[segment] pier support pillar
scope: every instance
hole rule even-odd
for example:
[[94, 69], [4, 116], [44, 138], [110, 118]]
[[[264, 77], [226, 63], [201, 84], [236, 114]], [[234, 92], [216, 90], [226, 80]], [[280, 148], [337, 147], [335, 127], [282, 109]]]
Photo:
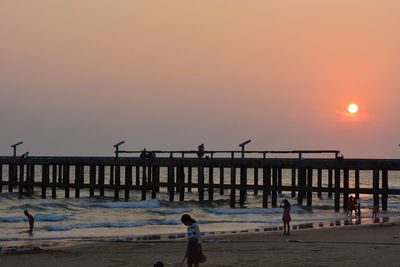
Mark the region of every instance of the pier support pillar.
[[190, 165], [188, 168], [188, 192], [192, 192], [192, 182], [193, 184], [192, 179], [192, 168]]
[[15, 179], [16, 173], [16, 168], [14, 164], [10, 164], [8, 165], [9, 169], [9, 181], [8, 186], [9, 192], [13, 192], [13, 187]]
[[243, 167], [241, 168], [240, 169], [240, 197], [239, 201], [240, 207], [243, 207], [246, 199], [247, 177], [247, 168]]
[[306, 184], [306, 170], [305, 168], [302, 168], [298, 169], [298, 198], [297, 196], [298, 201], [298, 205], [303, 205], [303, 199], [305, 195], [305, 189], [304, 191]]
[[336, 212], [339, 212], [340, 210], [340, 182], [341, 170], [339, 169], [335, 169], [335, 191], [334, 200], [335, 208], [334, 208]]
[[81, 165], [76, 165], [75, 168], [75, 197], [78, 198], [80, 197], [80, 189], [81, 181], [83, 174], [83, 166]]
[[21, 163], [19, 167], [20, 168], [19, 177], [19, 184], [18, 188], [19, 188], [18, 192], [21, 196], [23, 194], [24, 190], [24, 168], [25, 168], [23, 163]]
[[263, 170], [263, 208], [268, 208], [268, 198], [269, 192], [271, 185], [271, 169], [269, 168], [264, 167]]
[[355, 170], [355, 183], [356, 195], [355, 193], [356, 198], [359, 198], [359, 194], [358, 190], [360, 187], [360, 172], [359, 170]]
[[277, 167], [273, 167], [272, 172], [272, 184], [271, 201], [272, 207], [277, 207], [277, 194], [278, 176], [278, 169]]
[[135, 171], [136, 180], [135, 181], [136, 186], [140, 186], [140, 167], [138, 166], [136, 166]]
[[209, 196], [209, 200], [213, 200], [214, 190], [214, 174], [213, 169], [214, 171], [213, 167], [210, 167], [209, 170], [209, 186], [208, 190]]
[[[142, 191], [141, 189], [142, 196], [141, 201], [146, 200], [146, 198], [147, 192], [145, 187], [147, 186], [147, 168], [146, 166], [142, 166], [142, 181], [141, 185], [142, 187]], [[174, 176], [173, 179], [173, 184], [172, 191], [174, 191]]]
[[345, 191], [349, 189], [349, 171], [348, 169], [344, 169], [343, 174], [343, 185], [344, 189], [343, 196], [343, 209], [346, 210], [348, 209], [349, 193]]
[[105, 178], [105, 166], [103, 165], [99, 165], [98, 168], [98, 173], [99, 171], [98, 178], [98, 183], [100, 187], [100, 196], [104, 196], [105, 188], [104, 190]]
[[46, 185], [50, 184], [49, 183], [49, 165], [47, 164], [43, 165], [42, 166], [42, 188], [41, 197], [45, 199], [46, 197], [46, 193], [47, 189]]
[[328, 171], [328, 189], [329, 189], [328, 193], [328, 197], [332, 197], [333, 193], [333, 171], [334, 170], [330, 169]]
[[224, 169], [222, 166], [220, 169], [220, 176], [219, 174], [220, 182], [220, 195], [224, 195], [224, 187], [223, 189], [224, 183]]
[[230, 207], [235, 207], [235, 203], [236, 201], [235, 199], [236, 195], [236, 191], [235, 187], [236, 183], [236, 168], [232, 167], [231, 170], [231, 187], [232, 185], [230, 192]]
[[4, 165], [0, 164], [0, 192], [4, 191], [2, 190], [3, 184], [2, 186], [3, 176], [3, 166]]
[[313, 169], [311, 168], [310, 167], [307, 171], [307, 202], [307, 206], [310, 207], [312, 206], [312, 196], [313, 178]]
[[57, 182], [57, 166], [58, 165], [54, 164], [52, 166], [52, 198], [56, 198]]
[[322, 169], [318, 169], [317, 178], [317, 182], [318, 190], [317, 197], [320, 198], [322, 197], [322, 191], [321, 193], [322, 185]]
[[116, 187], [114, 191], [114, 200], [119, 200], [119, 194], [120, 190], [119, 187], [121, 184], [121, 177], [120, 179], [121, 170], [120, 166], [115, 166], [115, 185]]
[[90, 165], [89, 170], [89, 178], [90, 184], [89, 193], [90, 197], [92, 197], [94, 196], [94, 192], [96, 184], [96, 165]]
[[387, 192], [388, 188], [388, 171], [389, 170], [386, 169], [382, 170], [382, 189], [385, 191], [382, 194], [382, 209], [383, 211], [387, 211], [387, 206], [388, 196]]
[[35, 175], [35, 166], [36, 165], [32, 164], [27, 166], [29, 166], [29, 181], [30, 185], [28, 187], [28, 191], [29, 193], [33, 193], [34, 189]]
[[379, 193], [378, 193], [380, 181], [380, 174], [378, 169], [374, 169], [373, 172], [373, 198], [374, 206], [379, 206]]
[[69, 198], [70, 196], [70, 166], [68, 165], [64, 165], [63, 168], [63, 181], [65, 193], [65, 198]]
[[282, 193], [282, 189], [280, 187], [282, 186], [282, 168], [278, 168], [277, 171], [277, 186], [280, 188], [277, 191], [280, 195]]
[[177, 179], [178, 187], [179, 197], [179, 201], [184, 201], [184, 197], [185, 191], [184, 182], [185, 178], [184, 167], [182, 166], [178, 166], [177, 169]]
[[152, 181], [152, 191], [151, 195], [152, 199], [156, 198], [157, 192], [159, 192], [160, 184], [160, 168], [159, 166], [155, 166], [153, 167], [152, 176], [153, 176]]
[[124, 195], [125, 201], [128, 201], [130, 197], [130, 188], [132, 185], [132, 166], [128, 165], [126, 165], [125, 168], [125, 186], [126, 184], [125, 193], [125, 197]]
[[[258, 178], [259, 174], [258, 176], [259, 172], [258, 174], [258, 168], [254, 168], [254, 176], [253, 174], [254, 180], [254, 185], [257, 186], [258, 186], [259, 183], [258, 182], [259, 176]], [[254, 195], [258, 195], [258, 189], [254, 189]]]
[[203, 201], [204, 199], [204, 168], [203, 166], [199, 166], [198, 169], [198, 187], [199, 201]]
[[[294, 188], [296, 185], [296, 168], [292, 168], [291, 171], [291, 184], [292, 188]], [[295, 189], [292, 189], [291, 193], [291, 197], [296, 197], [296, 191]]]
[[167, 180], [168, 184], [169, 201], [172, 202], [174, 201], [174, 167], [172, 166], [168, 166]]

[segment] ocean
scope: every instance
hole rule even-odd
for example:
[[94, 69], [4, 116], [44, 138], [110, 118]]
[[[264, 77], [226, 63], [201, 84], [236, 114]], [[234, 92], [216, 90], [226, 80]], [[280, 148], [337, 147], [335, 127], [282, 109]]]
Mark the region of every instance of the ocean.
[[[24, 243], [34, 240], [86, 240], [94, 239], [99, 240], [108, 239], [123, 240], [128, 238], [152, 235], [166, 235], [184, 233], [186, 228], [180, 221], [181, 214], [188, 213], [199, 222], [202, 232], [220, 232], [243, 231], [268, 227], [281, 226], [282, 208], [262, 208], [262, 194], [254, 195], [252, 190], [248, 192], [244, 208], [229, 208], [229, 190], [222, 197], [216, 192], [213, 201], [197, 201], [198, 196], [194, 188], [193, 192], [185, 194], [186, 201], [180, 202], [169, 202], [167, 192], [162, 190], [157, 198], [141, 201], [141, 193], [135, 191], [129, 202], [113, 200], [114, 192], [108, 191], [104, 197], [89, 197], [87, 190], [81, 190], [81, 198], [63, 198], [63, 191], [58, 191], [56, 199], [49, 198], [45, 199], [40, 198], [40, 192], [36, 191], [31, 195], [20, 196], [16, 193], [0, 192], [0, 242], [7, 243], [16, 241]], [[291, 214], [293, 224], [325, 222], [331, 222], [348, 219], [344, 212], [334, 212], [333, 199], [328, 197], [324, 192], [321, 199], [313, 195], [313, 207], [297, 206], [297, 198], [290, 198], [290, 191], [278, 195], [278, 203], [285, 198], [289, 200], [292, 205]], [[379, 214], [389, 218], [400, 216], [400, 196], [390, 196], [388, 202], [388, 211]], [[360, 195], [361, 203], [362, 219], [366, 221], [371, 217], [371, 211], [373, 200], [371, 195]], [[372, 172], [360, 171], [360, 177], [361, 187], [370, 187], [372, 182]], [[389, 188], [400, 188], [400, 172], [389, 172]], [[35, 229], [32, 235], [27, 232], [29, 228], [27, 220], [23, 213], [27, 209], [35, 218]], [[289, 185], [291, 178], [290, 171], [283, 170], [283, 185]], [[250, 185], [253, 181], [253, 174], [249, 173], [248, 177]], [[350, 173], [350, 184], [354, 181], [353, 173]], [[227, 172], [224, 178], [228, 181], [229, 174]], [[166, 177], [166, 172], [160, 174]], [[328, 180], [324, 176], [323, 181]]]

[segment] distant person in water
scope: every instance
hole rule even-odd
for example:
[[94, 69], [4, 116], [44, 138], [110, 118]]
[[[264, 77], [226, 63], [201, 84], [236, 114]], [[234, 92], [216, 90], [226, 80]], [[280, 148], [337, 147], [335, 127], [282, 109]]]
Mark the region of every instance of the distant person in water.
[[359, 217], [361, 217], [361, 203], [360, 198], [356, 198], [356, 204], [357, 202], [356, 207], [356, 215]]
[[291, 206], [288, 200], [286, 199], [285, 199], [281, 202], [280, 207], [281, 208], [283, 208], [283, 214], [282, 219], [284, 226], [284, 235], [289, 235], [290, 233], [290, 224], [291, 218], [290, 214]]
[[377, 216], [377, 214], [379, 211], [379, 206], [377, 205], [373, 207], [372, 214], [372, 218], [374, 222], [375, 222], [379, 220]]
[[204, 263], [205, 261], [205, 257], [202, 251], [202, 245], [201, 247], [202, 241], [201, 234], [197, 223], [190, 215], [186, 214], [185, 214], [181, 216], [181, 221], [186, 227], [187, 225], [187, 233], [188, 243], [185, 257], [187, 257], [187, 263], [189, 267], [195, 266], [195, 267], [199, 266], [200, 263]]
[[348, 201], [348, 207], [346, 215], [351, 216], [352, 216], [354, 210], [355, 216], [356, 214], [356, 210], [357, 200], [351, 196], [350, 197]]
[[27, 216], [29, 224], [30, 229], [29, 232], [32, 233], [33, 231], [35, 219], [34, 218], [26, 209], [24, 212], [25, 216]]

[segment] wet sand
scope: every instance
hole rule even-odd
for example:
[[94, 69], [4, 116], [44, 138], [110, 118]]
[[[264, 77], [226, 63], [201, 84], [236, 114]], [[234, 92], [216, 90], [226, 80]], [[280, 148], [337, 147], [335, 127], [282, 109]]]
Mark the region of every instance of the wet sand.
[[[201, 266], [375, 266], [400, 266], [400, 222], [389, 222], [370, 225], [348, 226], [316, 229], [294, 230], [290, 236], [284, 236], [281, 231], [236, 234], [232, 235], [210, 235], [204, 237], [203, 249], [208, 259], [206, 264]], [[185, 240], [160, 241], [112, 242], [87, 242], [73, 243], [66, 246], [43, 246], [39, 248], [16, 252], [9, 252], [0, 254], [0, 266], [55, 266], [59, 267], [64, 266], [151, 266], [158, 261], [162, 261], [168, 266], [179, 266], [182, 261], [186, 245]]]

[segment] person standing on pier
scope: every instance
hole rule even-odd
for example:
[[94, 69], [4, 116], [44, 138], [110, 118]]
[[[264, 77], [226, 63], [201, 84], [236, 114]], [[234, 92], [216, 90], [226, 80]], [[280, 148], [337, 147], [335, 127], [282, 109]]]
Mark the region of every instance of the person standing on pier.
[[26, 209], [24, 212], [25, 216], [27, 216], [29, 222], [29, 226], [30, 228], [29, 233], [32, 233], [33, 231], [35, 219], [34, 218]]
[[289, 235], [290, 233], [290, 224], [291, 218], [290, 214], [291, 206], [288, 200], [286, 199], [285, 199], [281, 202], [280, 207], [281, 208], [283, 208], [283, 214], [282, 219], [284, 226], [284, 235]]
[[204, 263], [206, 259], [202, 251], [202, 245], [201, 247], [202, 241], [201, 234], [197, 223], [189, 214], [185, 214], [181, 216], [181, 221], [187, 228], [187, 233], [188, 243], [185, 258], [187, 257], [187, 263], [189, 267], [195, 266], [195, 267], [199, 266], [200, 263]]
[[204, 155], [204, 144], [202, 144], [198, 146], [198, 150], [197, 154], [199, 158], [202, 158]]

